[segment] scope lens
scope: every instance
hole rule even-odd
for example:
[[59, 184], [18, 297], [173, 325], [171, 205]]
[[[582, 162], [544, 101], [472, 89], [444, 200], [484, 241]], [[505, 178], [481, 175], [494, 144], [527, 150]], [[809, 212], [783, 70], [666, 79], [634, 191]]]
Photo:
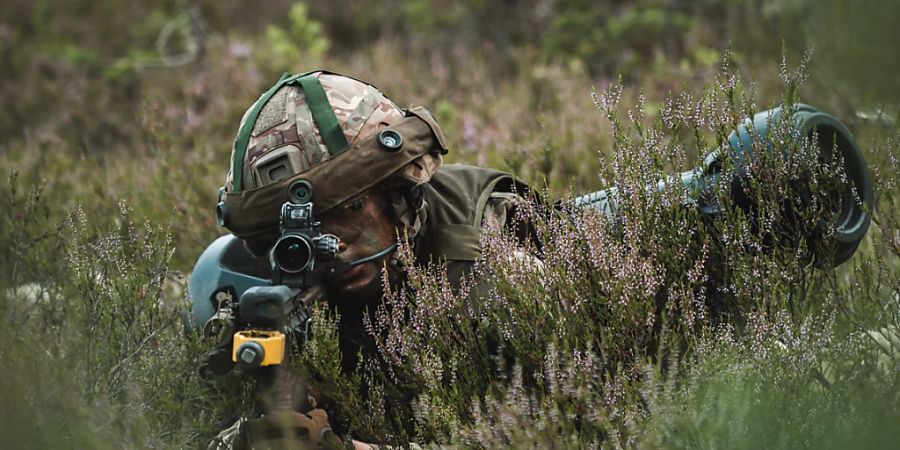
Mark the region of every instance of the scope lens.
[[220, 201], [217, 205], [216, 209], [218, 225], [224, 227], [228, 224], [228, 208], [226, 202]]
[[301, 236], [297, 235], [287, 235], [278, 240], [273, 250], [273, 259], [275, 264], [283, 271], [293, 273], [299, 272], [305, 269], [311, 261], [312, 257], [312, 248], [309, 242]]

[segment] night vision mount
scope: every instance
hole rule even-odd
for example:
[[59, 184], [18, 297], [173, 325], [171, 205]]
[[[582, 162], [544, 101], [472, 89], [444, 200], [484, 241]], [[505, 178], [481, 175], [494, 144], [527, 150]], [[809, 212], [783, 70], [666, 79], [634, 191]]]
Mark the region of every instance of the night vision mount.
[[312, 187], [306, 180], [300, 180], [292, 184], [289, 190], [290, 201], [283, 204], [281, 209], [280, 222], [281, 235], [270, 252], [270, 258], [273, 269], [272, 284], [283, 285], [293, 288], [306, 289], [314, 284], [313, 273], [317, 261], [332, 261], [337, 253], [339, 240], [336, 236], [323, 232], [320, 223], [315, 221], [313, 216]]

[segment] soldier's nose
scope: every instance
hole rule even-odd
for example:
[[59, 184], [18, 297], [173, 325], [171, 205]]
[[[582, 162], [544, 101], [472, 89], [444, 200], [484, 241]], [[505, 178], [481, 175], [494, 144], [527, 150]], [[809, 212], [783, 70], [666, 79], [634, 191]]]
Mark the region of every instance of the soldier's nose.
[[346, 251], [347, 247], [348, 247], [346, 243], [342, 241], [340, 241], [338, 245], [338, 252], [340, 253]]

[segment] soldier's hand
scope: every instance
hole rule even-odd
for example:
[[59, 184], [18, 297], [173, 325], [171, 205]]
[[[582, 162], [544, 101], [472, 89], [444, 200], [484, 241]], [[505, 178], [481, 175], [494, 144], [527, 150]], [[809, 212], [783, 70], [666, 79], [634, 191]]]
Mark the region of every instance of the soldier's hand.
[[319, 408], [305, 414], [296, 412], [278, 412], [269, 414], [257, 419], [247, 421], [245, 430], [249, 448], [254, 450], [321, 449], [344, 449], [343, 443], [334, 433], [329, 425], [327, 413]]

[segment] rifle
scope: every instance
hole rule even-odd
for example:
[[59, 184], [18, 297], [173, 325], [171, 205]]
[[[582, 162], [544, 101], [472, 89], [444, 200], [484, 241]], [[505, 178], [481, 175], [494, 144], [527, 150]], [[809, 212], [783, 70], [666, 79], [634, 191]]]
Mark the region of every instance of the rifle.
[[[294, 374], [288, 364], [294, 349], [300, 349], [309, 336], [314, 303], [324, 291], [312, 276], [317, 264], [329, 264], [328, 270], [336, 274], [362, 262], [340, 263], [335, 260], [339, 239], [322, 231], [321, 224], [313, 218], [312, 187], [301, 179], [290, 187], [290, 200], [282, 205], [279, 224], [281, 235], [271, 250], [267, 268], [259, 260], [243, 267], [255, 269], [254, 275], [245, 275], [231, 279], [232, 283], [220, 287], [208, 297], [215, 302], [215, 313], [202, 326], [204, 336], [218, 338], [219, 345], [207, 354], [200, 369], [201, 377], [206, 379], [233, 371], [254, 378], [258, 383], [257, 394], [263, 404], [257, 418], [246, 422], [250, 439], [272, 440], [285, 439], [292, 443], [299, 436], [305, 442], [320, 443], [328, 448], [342, 446], [328, 425], [324, 411], [310, 412], [313, 417], [298, 413], [312, 409], [307, 399], [305, 382]], [[215, 271], [236, 259], [247, 263], [246, 252], [236, 240], [220, 240], [213, 244], [221, 253], [216, 254], [213, 266], [205, 265], [206, 272]], [[203, 281], [204, 273], [194, 273], [200, 287], [191, 282], [192, 294], [205, 287], [201, 283], [220, 282], [217, 276]], [[311, 429], [320, 430], [316, 436], [309, 436]], [[219, 208], [220, 221], [227, 211]], [[185, 320], [197, 317], [196, 311]], [[255, 275], [267, 274], [267, 280]], [[234, 286], [242, 288], [239, 294]]]

